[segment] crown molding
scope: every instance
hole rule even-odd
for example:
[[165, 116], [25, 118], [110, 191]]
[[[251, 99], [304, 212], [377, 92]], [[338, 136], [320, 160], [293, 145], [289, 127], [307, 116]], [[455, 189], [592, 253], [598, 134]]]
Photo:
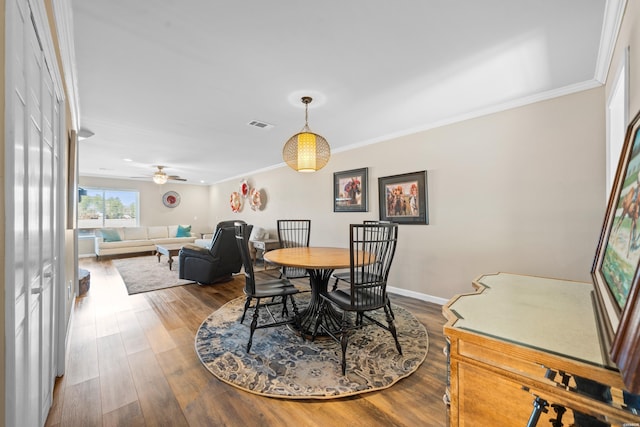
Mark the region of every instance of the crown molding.
[[63, 71], [63, 77], [65, 84], [67, 100], [71, 115], [71, 122], [72, 128], [78, 130], [80, 127], [79, 96], [75, 56], [75, 50], [73, 24], [73, 16], [71, 0], [52, 0], [53, 11], [58, 40], [58, 44]]
[[426, 131], [496, 113], [568, 95], [592, 89], [597, 87], [601, 87], [602, 83], [594, 79], [575, 84], [562, 87], [500, 103], [498, 103], [463, 114], [446, 118], [419, 126], [388, 134], [368, 140], [358, 142], [332, 150], [332, 154], [348, 151], [358, 148]]
[[46, 7], [43, 0], [28, 0], [24, 3], [29, 5], [34, 26], [40, 46], [44, 54], [44, 60], [53, 80], [53, 84], [57, 94], [64, 99], [65, 97], [61, 78], [61, 74], [56, 59], [57, 58], [52, 37], [51, 27], [48, 18]]
[[594, 79], [604, 84], [606, 82], [612, 59], [617, 39], [619, 33], [627, 2], [627, 0], [606, 0], [605, 9], [602, 29]]

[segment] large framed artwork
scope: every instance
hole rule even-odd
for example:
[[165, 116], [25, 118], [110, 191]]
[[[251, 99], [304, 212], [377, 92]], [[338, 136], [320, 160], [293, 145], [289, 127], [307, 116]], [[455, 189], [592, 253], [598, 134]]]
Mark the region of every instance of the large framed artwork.
[[380, 220], [393, 222], [401, 224], [428, 224], [427, 178], [427, 171], [420, 171], [405, 174], [383, 177], [378, 178], [379, 194], [379, 212]]
[[351, 170], [338, 172], [334, 173], [334, 212], [368, 212], [368, 169], [365, 168]]
[[638, 270], [640, 259], [640, 151], [640, 111], [628, 126], [600, 237], [592, 270], [603, 334], [610, 347], [611, 360], [616, 363], [622, 374], [626, 386], [634, 393], [640, 392], [640, 321], [639, 286], [640, 276]]

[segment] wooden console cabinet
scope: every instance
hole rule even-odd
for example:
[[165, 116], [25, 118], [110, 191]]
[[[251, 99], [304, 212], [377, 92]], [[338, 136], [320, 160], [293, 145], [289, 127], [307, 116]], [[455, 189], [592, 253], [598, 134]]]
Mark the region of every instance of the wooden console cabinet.
[[[586, 415], [613, 426], [640, 426], [640, 412], [627, 402], [638, 396], [629, 396], [617, 369], [608, 359], [600, 338], [596, 315], [593, 284], [503, 273], [481, 276], [473, 282], [474, 293], [456, 296], [443, 307], [443, 313], [447, 321], [443, 329], [448, 342], [449, 374], [449, 385], [445, 398], [449, 404], [450, 426], [531, 426], [535, 416], [539, 426], [560, 425], [550, 423], [560, 417], [564, 426], [579, 425], [577, 421]], [[588, 393], [589, 386], [595, 386], [604, 397], [600, 398]], [[534, 400], [540, 409], [534, 412]]]

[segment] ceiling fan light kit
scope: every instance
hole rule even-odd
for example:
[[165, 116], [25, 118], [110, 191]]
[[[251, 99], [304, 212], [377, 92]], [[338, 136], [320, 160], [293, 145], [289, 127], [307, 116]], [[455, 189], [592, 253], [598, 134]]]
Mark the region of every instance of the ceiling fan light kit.
[[179, 181], [186, 182], [187, 180], [177, 175], [167, 175], [164, 171], [165, 166], [156, 165], [155, 167], [158, 169], [151, 177], [154, 183], [161, 185], [169, 181]]
[[325, 166], [328, 162], [330, 157], [330, 146], [324, 137], [311, 131], [308, 125], [308, 104], [312, 102], [312, 98], [305, 96], [301, 100], [305, 105], [305, 124], [301, 132], [294, 135], [286, 142], [283, 148], [283, 160], [293, 169], [300, 172], [313, 172], [318, 170]]
[[160, 185], [164, 184], [168, 181], [168, 177], [166, 173], [163, 171], [163, 167], [161, 166], [157, 166], [159, 170], [155, 172], [152, 178], [154, 182], [155, 183]]

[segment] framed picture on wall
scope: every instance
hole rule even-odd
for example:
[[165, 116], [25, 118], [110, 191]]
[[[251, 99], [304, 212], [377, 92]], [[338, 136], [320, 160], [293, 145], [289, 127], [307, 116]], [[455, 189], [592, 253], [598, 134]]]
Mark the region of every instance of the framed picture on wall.
[[401, 224], [417, 224], [428, 225], [427, 178], [427, 171], [416, 172], [378, 178], [379, 194], [379, 212], [380, 220], [393, 222]]
[[334, 212], [368, 212], [368, 168], [362, 168], [334, 173]]
[[637, 350], [640, 346], [640, 275], [638, 269], [640, 262], [640, 117], [640, 111], [628, 126], [609, 201], [592, 270], [603, 334], [610, 349], [611, 360], [616, 363], [622, 374], [626, 386], [634, 393], [640, 393], [640, 354]]

